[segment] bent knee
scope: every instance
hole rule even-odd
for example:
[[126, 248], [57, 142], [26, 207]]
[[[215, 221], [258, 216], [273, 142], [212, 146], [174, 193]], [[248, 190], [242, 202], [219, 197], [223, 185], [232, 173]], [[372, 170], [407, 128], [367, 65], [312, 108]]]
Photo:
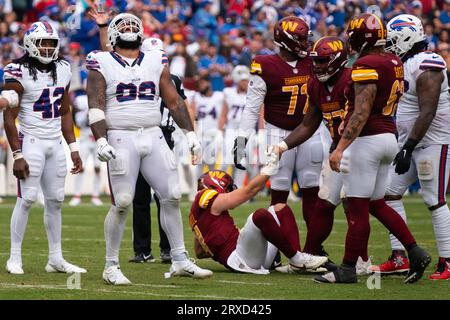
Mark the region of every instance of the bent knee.
[[133, 198], [131, 194], [129, 193], [117, 193], [119, 194], [115, 195], [115, 206], [121, 209], [126, 209], [131, 205]]

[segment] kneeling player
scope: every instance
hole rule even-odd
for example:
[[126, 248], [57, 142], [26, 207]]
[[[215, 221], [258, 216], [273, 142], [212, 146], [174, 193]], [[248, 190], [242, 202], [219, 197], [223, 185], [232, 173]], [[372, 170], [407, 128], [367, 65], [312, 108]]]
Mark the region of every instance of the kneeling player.
[[237, 189], [231, 176], [224, 172], [217, 170], [207, 172], [199, 178], [199, 191], [192, 206], [190, 214], [190, 224], [195, 235], [194, 246], [197, 258], [212, 258], [233, 271], [258, 274], [269, 274], [268, 268], [272, 263], [278, 249], [289, 258], [289, 262], [294, 270], [303, 269], [315, 269], [327, 262], [328, 258], [315, 256], [300, 252], [300, 244], [298, 230], [293, 212], [286, 204], [275, 204], [267, 209], [258, 209], [248, 217], [246, 224], [240, 233], [228, 211], [244, 203], [256, 195], [265, 185], [270, 176], [276, 173], [278, 169], [278, 156], [273, 156], [265, 167], [261, 168], [261, 173], [249, 182], [247, 186]]

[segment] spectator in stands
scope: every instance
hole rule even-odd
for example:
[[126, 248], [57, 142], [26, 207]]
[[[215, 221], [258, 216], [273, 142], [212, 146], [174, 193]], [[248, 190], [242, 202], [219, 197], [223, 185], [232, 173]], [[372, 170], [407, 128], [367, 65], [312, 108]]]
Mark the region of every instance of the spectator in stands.
[[223, 78], [229, 74], [231, 69], [226, 60], [222, 55], [218, 55], [216, 46], [214, 44], [210, 44], [208, 48], [208, 54], [201, 57], [198, 63], [198, 71], [200, 77], [207, 77], [211, 81], [212, 91], [222, 91], [225, 86], [224, 80]]

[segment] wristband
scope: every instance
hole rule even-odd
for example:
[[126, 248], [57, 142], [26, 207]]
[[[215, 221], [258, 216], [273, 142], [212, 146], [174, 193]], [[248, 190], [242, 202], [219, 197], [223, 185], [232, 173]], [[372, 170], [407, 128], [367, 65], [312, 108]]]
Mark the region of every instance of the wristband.
[[419, 142], [412, 139], [408, 139], [404, 145], [402, 149], [404, 149], [412, 153], [416, 146], [417, 146], [418, 143]]
[[22, 151], [23, 150], [20, 149], [16, 150], [12, 152], [14, 161], [24, 158], [22, 152]]
[[284, 140], [282, 141], [279, 143], [278, 142], [278, 146], [283, 152], [289, 149], [289, 148], [285, 141]]
[[79, 146], [78, 142], [74, 141], [76, 142], [73, 142], [69, 144], [69, 148], [71, 152], [79, 152], [80, 149]]
[[109, 24], [107, 23], [103, 23], [105, 24], [98, 24], [96, 25], [100, 28], [108, 27]]

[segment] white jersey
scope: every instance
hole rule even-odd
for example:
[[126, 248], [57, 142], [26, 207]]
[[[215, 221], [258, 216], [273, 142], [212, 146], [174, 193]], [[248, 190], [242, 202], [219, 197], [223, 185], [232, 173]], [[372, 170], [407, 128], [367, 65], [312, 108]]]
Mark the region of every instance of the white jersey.
[[231, 87], [223, 89], [224, 97], [225, 101], [228, 107], [227, 120], [226, 129], [239, 129], [239, 126], [246, 101], [246, 92], [238, 92], [237, 87]]
[[210, 97], [202, 95], [197, 92], [193, 99], [195, 103], [196, 109], [197, 129], [204, 132], [213, 130], [214, 129], [218, 130], [218, 121], [222, 110], [224, 99], [224, 94], [221, 92], [214, 92]]
[[426, 70], [430, 68], [437, 69], [442, 69], [444, 74], [444, 81], [442, 82], [440, 95], [436, 114], [430, 126], [423, 139], [419, 142], [418, 146], [437, 144], [450, 144], [450, 131], [448, 128], [450, 121], [450, 102], [448, 82], [446, 72], [446, 64], [443, 58], [438, 54], [431, 52], [422, 52], [408, 59], [404, 64], [405, 92], [399, 101], [396, 118], [399, 135], [399, 143], [404, 144], [407, 140], [414, 123], [420, 112], [416, 87], [417, 78]]
[[61, 119], [59, 110], [63, 96], [72, 76], [70, 65], [66, 60], [61, 60], [56, 62], [57, 81], [54, 83], [50, 72], [45, 72], [37, 71], [37, 80], [33, 80], [28, 68], [23, 65], [12, 63], [6, 66], [4, 72], [4, 81], [7, 83], [16, 81], [20, 83], [24, 89], [20, 106], [18, 117], [20, 125], [20, 131], [25, 135], [30, 135], [42, 139], [55, 139], [61, 136]]
[[168, 62], [164, 52], [159, 50], [152, 50], [144, 53], [140, 52], [139, 57], [132, 62], [128, 62], [116, 52], [106, 52], [92, 51], [87, 57], [87, 68], [90, 70], [95, 70], [101, 73], [105, 79], [106, 83], [106, 108], [105, 113], [107, 129], [112, 130], [134, 130], [158, 126], [161, 121], [160, 105], [161, 101], [159, 87], [160, 77], [165, 66]]

